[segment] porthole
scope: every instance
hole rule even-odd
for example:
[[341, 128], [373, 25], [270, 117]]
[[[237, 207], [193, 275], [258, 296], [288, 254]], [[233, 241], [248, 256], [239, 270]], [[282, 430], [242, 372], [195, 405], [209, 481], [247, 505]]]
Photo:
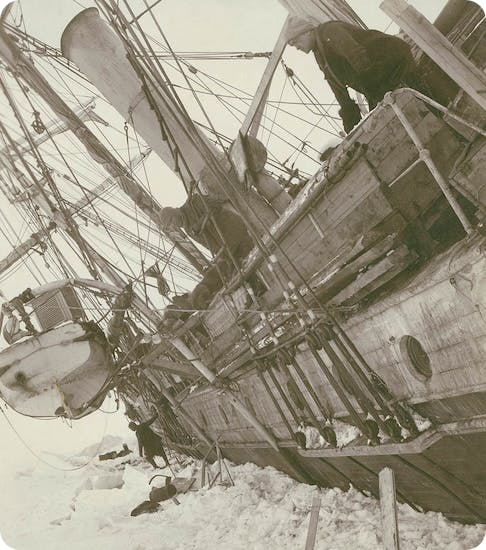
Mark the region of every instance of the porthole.
[[432, 371], [430, 365], [430, 360], [429, 356], [419, 341], [411, 335], [404, 335], [400, 341], [400, 350], [402, 357], [410, 372], [416, 377], [423, 381], [429, 379], [432, 375]]

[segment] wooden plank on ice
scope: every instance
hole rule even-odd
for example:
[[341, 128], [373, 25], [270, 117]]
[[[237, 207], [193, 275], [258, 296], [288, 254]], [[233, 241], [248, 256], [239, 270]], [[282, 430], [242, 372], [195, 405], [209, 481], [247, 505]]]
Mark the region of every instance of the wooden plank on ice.
[[311, 507], [309, 526], [306, 541], [305, 550], [313, 550], [315, 546], [315, 542], [317, 530], [319, 514], [321, 505], [321, 499], [319, 495], [314, 495]]
[[383, 546], [384, 550], [399, 550], [399, 540], [397, 516], [396, 494], [394, 474], [392, 469], [387, 467], [382, 470], [379, 475], [380, 503], [383, 538]]

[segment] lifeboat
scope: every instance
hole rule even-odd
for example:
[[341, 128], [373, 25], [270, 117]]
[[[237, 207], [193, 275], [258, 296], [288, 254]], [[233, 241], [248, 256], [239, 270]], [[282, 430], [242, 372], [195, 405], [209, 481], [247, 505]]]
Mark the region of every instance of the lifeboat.
[[100, 406], [107, 391], [113, 371], [113, 365], [109, 346], [101, 329], [93, 322], [69, 322], [14, 344], [0, 353], [0, 395], [12, 409], [24, 415], [35, 417], [64, 416], [74, 420], [94, 411]]

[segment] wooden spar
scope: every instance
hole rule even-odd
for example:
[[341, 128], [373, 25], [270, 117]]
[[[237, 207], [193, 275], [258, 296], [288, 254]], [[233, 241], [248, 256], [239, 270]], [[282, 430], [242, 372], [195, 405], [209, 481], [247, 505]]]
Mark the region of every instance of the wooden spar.
[[[101, 19], [97, 8], [89, 8], [84, 10], [71, 20], [63, 32], [61, 40], [61, 48], [63, 55], [75, 63], [89, 78], [125, 120], [132, 122], [135, 129], [174, 173], [179, 168], [183, 181], [199, 180], [207, 160], [185, 129], [187, 125], [185, 118], [178, 110], [164, 111], [164, 121], [177, 149], [190, 168], [190, 174], [182, 163], [178, 166], [168, 139], [161, 135], [161, 129], [148, 100], [141, 88], [142, 82], [129, 61], [123, 43], [106, 22]], [[157, 89], [157, 93], [167, 104], [171, 105], [175, 102], [168, 89]], [[214, 154], [218, 154], [216, 148], [200, 134]], [[109, 56], [110, 63], [99, 62], [105, 56]]]
[[212, 384], [216, 379], [216, 375], [198, 359], [194, 357], [192, 352], [180, 338], [174, 338], [170, 340], [172, 344], [188, 361], [190, 361], [195, 368]]
[[305, 546], [305, 550], [314, 550], [315, 544], [317, 530], [319, 514], [321, 506], [321, 497], [317, 494], [313, 496], [311, 508], [309, 524]]
[[248, 136], [252, 137], [257, 138], [258, 133], [263, 116], [266, 102], [267, 102], [269, 96], [270, 86], [268, 86], [262, 96], [260, 104], [253, 118], [253, 120], [249, 130], [248, 131]]
[[[83, 122], [92, 120], [108, 126], [106, 122], [94, 112], [95, 103], [95, 99], [91, 97], [91, 99], [83, 103], [78, 107], [73, 109], [73, 111], [79, 118]], [[46, 132], [39, 136], [36, 136], [33, 140], [36, 146], [38, 146], [47, 141], [53, 136], [63, 133], [69, 130], [68, 125], [64, 122], [54, 122], [46, 125]], [[15, 142], [18, 144], [18, 151], [14, 152], [10, 150], [9, 154], [15, 157], [19, 154], [22, 154], [30, 150], [29, 145], [21, 145], [26, 140], [21, 138]], [[0, 152], [0, 156], [6, 154], [8, 147], [4, 147]]]
[[111, 294], [117, 295], [121, 293], [124, 287], [120, 286], [115, 286], [105, 282], [96, 280], [80, 278], [68, 278], [47, 283], [31, 290], [32, 295], [35, 297], [42, 296], [42, 295], [62, 288], [66, 286], [72, 286], [77, 285], [83, 287], [91, 288]]
[[[84, 190], [85, 195], [73, 204], [71, 211], [67, 211], [75, 216], [80, 210], [90, 203], [93, 199], [97, 198], [100, 194], [113, 185], [117, 185], [117, 181], [113, 177], [109, 177], [91, 190]], [[151, 149], [134, 157], [131, 163], [132, 171], [138, 167], [148, 155]]]
[[190, 378], [194, 378], [198, 377], [198, 372], [194, 369], [192, 365], [185, 363], [178, 362], [164, 357], [161, 357], [149, 360], [143, 359], [142, 362], [146, 366], [155, 370], [162, 370], [167, 372], [171, 374], [176, 374], [183, 377]]
[[414, 8], [403, 0], [384, 0], [380, 7], [435, 63], [484, 109], [486, 109], [486, 75], [477, 67], [458, 49], [449, 42], [442, 33]]
[[248, 133], [251, 127], [252, 135], [257, 131], [261, 116], [261, 110], [264, 104], [264, 100], [267, 96], [272, 78], [287, 44], [286, 34], [288, 25], [288, 17], [283, 26], [262, 77], [249, 109], [241, 126], [240, 133], [244, 136]]
[[[162, 229], [158, 214], [161, 208], [148, 193], [133, 178], [126, 169], [80, 119], [58, 94], [54, 91], [48, 82], [37, 69], [34, 64], [9, 37], [4, 27], [0, 24], [0, 56], [12, 70], [22, 78], [32, 89], [36, 91], [85, 146], [90, 156], [107, 170], [127, 196], [135, 202], [157, 226]], [[167, 236], [187, 259], [201, 272], [202, 272], [207, 263], [204, 257], [189, 239], [180, 231], [164, 232]]]
[[14, 248], [4, 259], [0, 260], [0, 275], [7, 270], [31, 250], [42, 244], [42, 240], [50, 231], [56, 227], [55, 223], [51, 223], [44, 230], [34, 233], [27, 239], [19, 245]]
[[[263, 107], [268, 95], [271, 81], [287, 44], [287, 31], [289, 23], [290, 14], [285, 21], [271, 55], [251, 104], [239, 132], [244, 136], [247, 134], [255, 136], [260, 123]], [[351, 8], [344, 3], [341, 7], [337, 4], [320, 8], [313, 2], [307, 6], [298, 1], [295, 5], [284, 0], [280, 0], [289, 12], [300, 11], [299, 16], [305, 19], [312, 18], [316, 25], [328, 20], [337, 19], [347, 20], [353, 23], [357, 23], [364, 27], [365, 26]], [[340, 15], [338, 18], [332, 10], [337, 10]], [[329, 14], [320, 9], [326, 9], [331, 10]]]
[[[181, 108], [173, 92], [165, 82], [155, 61], [148, 56], [141, 61], [138, 54], [146, 49], [131, 27], [124, 25], [124, 15], [118, 11], [120, 27], [114, 26], [118, 35], [99, 17], [97, 8], [90, 8], [77, 15], [65, 29], [61, 42], [62, 53], [76, 63], [124, 118], [128, 121], [168, 166], [173, 171], [188, 185], [192, 182], [199, 182], [201, 190], [207, 194], [230, 200], [235, 208], [251, 222], [257, 234], [262, 235], [266, 230], [266, 225], [276, 219], [274, 210], [252, 188], [243, 193], [243, 182], [239, 182], [232, 171], [230, 161], [213, 146]], [[99, 62], [105, 57], [111, 59], [109, 64]], [[265, 220], [266, 224], [258, 223], [258, 219]]]

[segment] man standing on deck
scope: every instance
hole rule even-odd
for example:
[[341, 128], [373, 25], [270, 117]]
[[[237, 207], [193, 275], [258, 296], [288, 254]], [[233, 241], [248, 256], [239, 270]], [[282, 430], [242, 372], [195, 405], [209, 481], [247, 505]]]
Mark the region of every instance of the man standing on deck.
[[287, 36], [289, 44], [306, 53], [313, 52], [319, 66], [330, 86], [340, 106], [339, 113], [343, 121], [344, 130], [349, 133], [361, 119], [361, 112], [356, 102], [351, 99], [347, 90], [348, 86], [365, 95], [371, 111], [387, 92], [402, 87], [422, 88], [413, 56], [407, 43], [397, 37], [388, 35], [376, 30], [367, 30], [343, 21], [329, 21], [316, 26], [302, 19], [294, 17], [289, 21]]
[[163, 458], [165, 462], [164, 467], [168, 466], [169, 462], [163, 446], [161, 437], [154, 432], [149, 426], [154, 422], [158, 415], [156, 413], [154, 416], [145, 422], [138, 424], [134, 422], [129, 422], [128, 427], [133, 431], [135, 431], [139, 447], [139, 455], [143, 457], [143, 451], [145, 451], [145, 459], [156, 469], [158, 467], [154, 459], [155, 456], [159, 456]]

